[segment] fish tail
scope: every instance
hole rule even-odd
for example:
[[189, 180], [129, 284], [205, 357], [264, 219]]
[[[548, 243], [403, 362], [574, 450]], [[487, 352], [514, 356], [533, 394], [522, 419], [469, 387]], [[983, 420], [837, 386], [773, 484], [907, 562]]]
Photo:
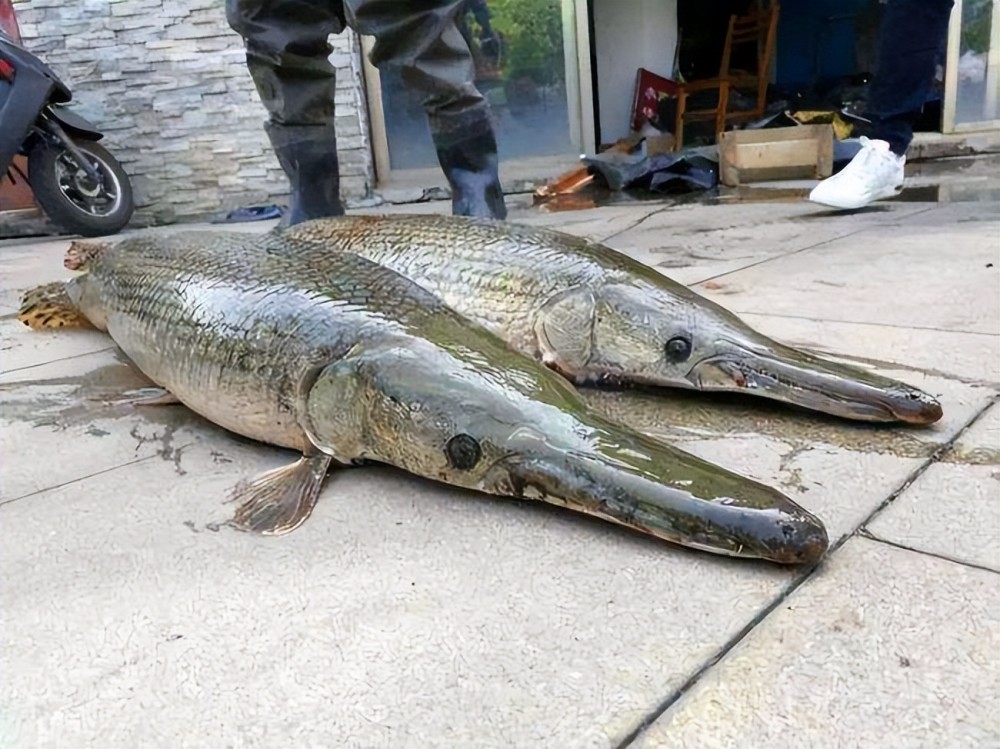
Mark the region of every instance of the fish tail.
[[92, 327], [70, 299], [64, 282], [55, 282], [29, 290], [24, 295], [17, 317], [22, 323], [35, 330], [50, 328], [73, 328]]

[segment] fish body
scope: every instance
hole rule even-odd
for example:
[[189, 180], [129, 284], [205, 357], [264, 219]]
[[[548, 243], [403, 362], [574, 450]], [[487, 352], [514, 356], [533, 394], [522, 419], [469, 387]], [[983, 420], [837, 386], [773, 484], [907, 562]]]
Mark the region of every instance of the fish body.
[[310, 514], [326, 472], [333, 465], [376, 460], [431, 479], [492, 494], [546, 501], [609, 520], [672, 542], [717, 553], [789, 563], [815, 562], [827, 548], [823, 523], [776, 490], [713, 465], [590, 412], [566, 380], [509, 347], [502, 339], [453, 311], [434, 295], [395, 272], [354, 255], [330, 252], [322, 246], [290, 245], [280, 234], [259, 236], [221, 232], [191, 232], [165, 237], [134, 237], [103, 248], [71, 266], [85, 269], [65, 289], [79, 311], [111, 337], [148, 377], [204, 418], [243, 436], [301, 451], [302, 459], [240, 486], [236, 525], [263, 533], [282, 533], [297, 527]]
[[933, 397], [913, 387], [856, 367], [839, 364], [782, 344], [750, 328], [733, 313], [641, 263], [606, 246], [557, 231], [483, 219], [452, 216], [344, 216], [308, 222], [277, 230], [292, 247], [305, 241], [327, 247], [329, 251], [355, 253], [398, 272], [435, 294], [458, 312], [492, 330], [520, 352], [537, 359], [579, 385], [639, 385], [752, 394], [847, 418], [865, 421], [928, 424], [941, 418], [941, 406]]

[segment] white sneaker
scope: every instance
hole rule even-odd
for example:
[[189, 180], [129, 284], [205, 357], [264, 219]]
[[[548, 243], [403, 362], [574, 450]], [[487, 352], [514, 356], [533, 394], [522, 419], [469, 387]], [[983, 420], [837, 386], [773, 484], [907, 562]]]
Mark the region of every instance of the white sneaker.
[[810, 201], [840, 209], [857, 209], [866, 206], [872, 202], [899, 194], [903, 190], [905, 156], [894, 155], [886, 141], [869, 139], [863, 136], [859, 139], [862, 147], [846, 167], [836, 174], [820, 182], [809, 194]]

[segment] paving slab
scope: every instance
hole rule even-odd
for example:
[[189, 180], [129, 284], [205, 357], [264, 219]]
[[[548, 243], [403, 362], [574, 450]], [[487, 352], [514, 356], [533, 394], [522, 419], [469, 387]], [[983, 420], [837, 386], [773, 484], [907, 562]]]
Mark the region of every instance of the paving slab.
[[67, 279], [73, 274], [63, 267], [63, 257], [69, 245], [69, 239], [57, 238], [38, 242], [4, 241], [0, 246], [0, 315], [10, 315], [19, 309], [22, 294], [27, 290], [43, 283]]
[[[786, 314], [803, 315], [815, 319], [878, 323], [1000, 335], [1000, 242], [1000, 219], [991, 221], [925, 226], [873, 227], [815, 248], [784, 256], [695, 286], [695, 290], [719, 301], [737, 313]], [[990, 204], [995, 216], [1000, 212], [1000, 206]]]
[[1000, 572], [1000, 464], [991, 466], [973, 466], [941, 463], [933, 465], [916, 480], [913, 485], [866, 526], [872, 536], [907, 547]]
[[960, 463], [993, 465], [997, 463], [1000, 451], [1000, 405], [995, 404], [990, 408], [965, 431], [957, 439], [952, 451], [944, 457], [944, 461]]
[[[871, 366], [899, 371], [898, 377], [905, 380], [913, 373], [928, 374], [971, 383], [989, 385], [1000, 389], [1000, 335], [931, 330], [879, 323], [849, 323], [826, 320], [812, 320], [802, 316], [785, 316], [742, 313], [741, 317], [746, 323], [781, 342], [800, 347], [862, 367]], [[715, 300], [728, 307], [729, 299], [722, 296]]]
[[6, 375], [25, 370], [60, 359], [77, 357], [114, 346], [113, 341], [106, 334], [94, 329], [77, 329], [72, 331], [53, 329], [33, 331], [18, 321], [11, 315], [0, 319], [0, 383]]
[[1000, 684], [995, 657], [1000, 648], [1000, 582], [997, 574], [864, 539], [853, 539], [828, 561], [823, 570], [798, 589], [629, 746], [635, 749], [662, 747], [697, 747], [704, 749], [755, 747], [891, 747], [895, 749], [951, 747], [994, 747], [1000, 744]]
[[7, 501], [69, 482], [156, 454], [173, 459], [197, 436], [191, 431], [216, 429], [182, 406], [135, 407], [126, 400], [127, 392], [153, 385], [114, 347], [0, 375], [0, 455], [5, 456], [0, 466], [0, 501]]
[[[15, 749], [41, 746], [116, 747], [192, 745], [252, 747], [301, 746], [614, 746], [668, 691], [675, 689], [785, 587], [795, 573], [769, 564], [745, 563], [672, 547], [556, 508], [472, 495], [386, 469], [356, 468], [332, 475], [312, 519], [290, 536], [262, 539], [219, 526], [233, 510], [222, 501], [237, 479], [288, 460], [288, 453], [234, 440], [220, 430], [199, 427], [181, 454], [160, 455], [0, 506], [0, 518], [11, 532], [0, 550], [4, 574], [0, 600], [4, 645], [0, 653], [3, 746]], [[94, 450], [67, 433], [49, 434], [51, 455], [78, 450], [93, 458]]]
[[995, 405], [942, 457], [942, 462], [932, 465], [898, 498], [867, 525], [868, 531], [875, 537], [908, 547], [940, 555], [947, 558], [978, 565], [1000, 572], [1000, 409]]
[[[940, 227], [952, 224], [996, 224], [998, 201], [996, 190], [986, 190], [984, 200], [969, 200], [953, 202], [940, 202], [934, 205], [934, 209], [930, 211], [918, 211], [911, 214], [895, 213], [885, 215], [881, 225], [888, 226], [925, 227], [924, 226]], [[950, 249], [951, 244], [947, 243], [939, 248], [944, 251]], [[969, 185], [974, 188], [977, 184], [973, 182]]]
[[720, 206], [693, 204], [664, 209], [644, 219], [633, 228], [610, 236], [608, 245], [646, 263], [681, 283], [691, 283], [732, 272], [757, 263], [854, 235], [866, 228], [896, 217], [931, 210], [931, 204], [912, 204], [889, 208], [848, 220], [805, 201], [781, 204], [779, 210], [767, 202]]

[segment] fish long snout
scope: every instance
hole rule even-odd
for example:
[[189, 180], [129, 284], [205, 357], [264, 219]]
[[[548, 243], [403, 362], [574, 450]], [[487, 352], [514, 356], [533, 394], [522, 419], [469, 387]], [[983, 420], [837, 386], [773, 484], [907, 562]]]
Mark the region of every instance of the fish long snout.
[[694, 386], [704, 390], [751, 391], [757, 395], [794, 404], [801, 407], [849, 419], [873, 422], [901, 422], [916, 425], [929, 425], [939, 420], [943, 413], [940, 403], [931, 395], [904, 383], [858, 368], [829, 361], [783, 346], [775, 346], [762, 351], [738, 347], [729, 352], [702, 360], [692, 368], [689, 378]]
[[776, 490], [659, 443], [652, 447], [642, 439], [639, 444], [622, 445], [594, 454], [548, 452], [537, 457], [524, 457], [536, 451], [520, 451], [513, 459], [496, 464], [487, 479], [496, 493], [541, 500], [605, 519], [680, 545], [729, 556], [763, 559], [782, 564], [809, 564], [820, 560], [829, 545], [826, 529], [819, 519]]

